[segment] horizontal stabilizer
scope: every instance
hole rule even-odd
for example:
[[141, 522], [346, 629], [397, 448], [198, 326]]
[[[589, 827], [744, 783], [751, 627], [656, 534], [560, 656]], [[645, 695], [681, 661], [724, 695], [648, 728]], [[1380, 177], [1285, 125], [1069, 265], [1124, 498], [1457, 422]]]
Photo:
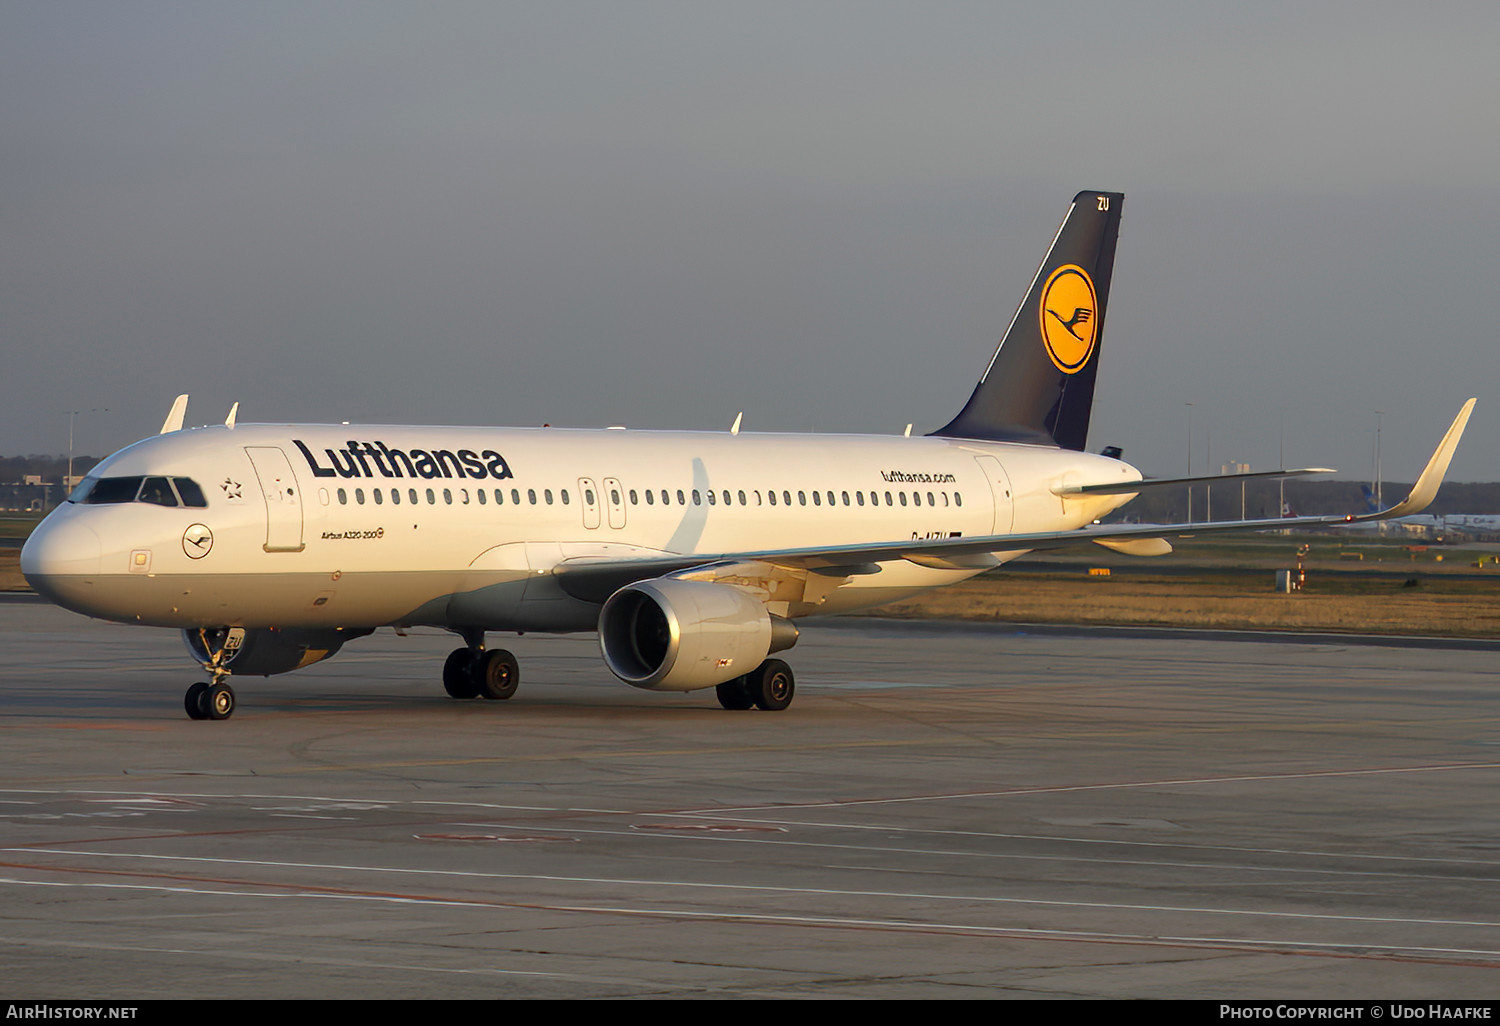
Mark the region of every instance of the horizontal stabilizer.
[[1230, 483], [1255, 479], [1266, 479], [1285, 478], [1315, 474], [1335, 473], [1332, 468], [1302, 468], [1298, 469], [1164, 479], [1147, 479], [1091, 485], [1076, 485], [1060, 486], [1053, 489], [1053, 493], [1060, 496], [1086, 495], [1136, 494], [1149, 489], [1171, 487], [1184, 487]]

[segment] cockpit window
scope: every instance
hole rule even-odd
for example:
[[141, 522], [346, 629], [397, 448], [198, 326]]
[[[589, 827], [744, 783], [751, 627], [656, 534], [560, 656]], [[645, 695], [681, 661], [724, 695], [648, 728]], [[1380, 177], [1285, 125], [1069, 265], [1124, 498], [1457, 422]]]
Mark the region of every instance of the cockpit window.
[[173, 482], [184, 506], [192, 508], [206, 508], [208, 504], [202, 490], [192, 479], [184, 478], [174, 478]]
[[170, 506], [174, 507], [178, 505], [178, 499], [166, 477], [146, 477], [142, 483], [138, 497], [138, 501], [163, 506]]
[[201, 489], [192, 479], [160, 476], [132, 477], [85, 478], [69, 497], [69, 501], [86, 504], [117, 504], [137, 501], [167, 507], [205, 508], [208, 504]]
[[88, 504], [110, 504], [130, 502], [134, 501], [144, 478], [136, 477], [100, 478], [82, 501]]

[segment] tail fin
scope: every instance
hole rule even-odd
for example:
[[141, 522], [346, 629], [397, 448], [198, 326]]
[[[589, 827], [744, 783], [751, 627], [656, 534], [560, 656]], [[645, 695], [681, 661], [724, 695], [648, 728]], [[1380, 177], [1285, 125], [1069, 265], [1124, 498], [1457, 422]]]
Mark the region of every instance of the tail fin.
[[961, 413], [933, 435], [1052, 444], [1075, 450], [1085, 449], [1123, 199], [1122, 193], [1083, 192], [1077, 194], [1027, 293], [991, 361]]

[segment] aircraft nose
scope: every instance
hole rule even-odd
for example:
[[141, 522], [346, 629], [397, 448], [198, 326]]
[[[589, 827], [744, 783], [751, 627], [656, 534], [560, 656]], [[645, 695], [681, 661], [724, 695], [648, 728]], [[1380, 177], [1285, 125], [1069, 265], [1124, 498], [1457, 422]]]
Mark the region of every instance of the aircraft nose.
[[101, 569], [102, 549], [100, 538], [93, 529], [75, 519], [55, 519], [50, 517], [34, 530], [23, 546], [20, 558], [20, 570], [35, 590], [52, 601], [70, 608], [77, 604], [68, 598], [82, 578], [96, 578]]

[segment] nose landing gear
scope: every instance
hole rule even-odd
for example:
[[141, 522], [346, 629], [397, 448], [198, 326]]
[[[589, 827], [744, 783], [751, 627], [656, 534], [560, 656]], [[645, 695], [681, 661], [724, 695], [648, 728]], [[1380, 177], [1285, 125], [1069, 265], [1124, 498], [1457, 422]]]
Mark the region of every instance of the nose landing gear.
[[188, 688], [184, 698], [185, 711], [190, 718], [197, 720], [225, 720], [234, 712], [235, 698], [232, 688], [226, 683], [215, 681], [214, 683], [197, 682]]
[[226, 664], [238, 649], [244, 635], [241, 627], [219, 631], [199, 630], [197, 634], [204, 652], [210, 655], [203, 665], [212, 675], [212, 682], [200, 682], [189, 686], [184, 697], [184, 708], [190, 718], [196, 720], [224, 720], [231, 716], [235, 707], [235, 696], [231, 687], [225, 681], [229, 674]]

